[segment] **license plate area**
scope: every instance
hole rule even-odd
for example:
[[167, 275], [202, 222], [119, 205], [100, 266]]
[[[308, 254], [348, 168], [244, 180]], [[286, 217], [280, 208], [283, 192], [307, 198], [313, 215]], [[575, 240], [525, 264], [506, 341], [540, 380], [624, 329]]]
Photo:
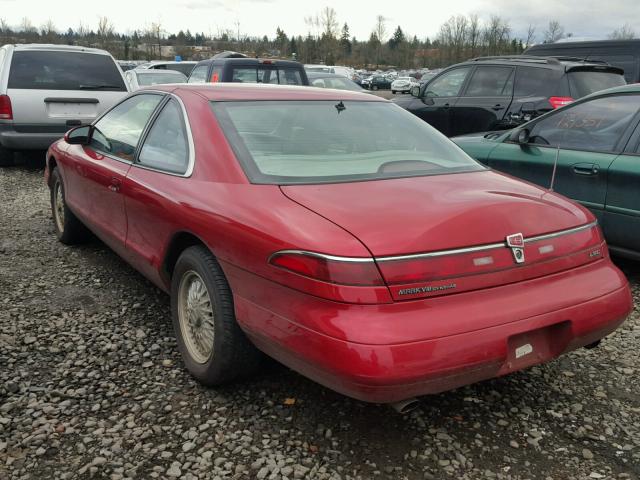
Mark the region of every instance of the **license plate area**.
[[518, 370], [547, 361], [563, 353], [566, 348], [570, 338], [571, 326], [571, 321], [565, 321], [545, 327], [532, 330], [514, 335], [508, 338], [507, 345], [508, 351], [506, 365], [507, 371], [513, 371]]

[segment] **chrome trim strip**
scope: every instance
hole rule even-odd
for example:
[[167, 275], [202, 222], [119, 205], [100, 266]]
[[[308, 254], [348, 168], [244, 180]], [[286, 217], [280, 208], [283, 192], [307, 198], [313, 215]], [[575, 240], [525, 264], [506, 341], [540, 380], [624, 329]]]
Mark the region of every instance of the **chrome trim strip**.
[[[458, 254], [478, 252], [507, 247], [506, 241], [499, 243], [489, 244], [471, 247], [457, 249], [406, 255], [381, 257], [375, 257], [376, 262], [381, 262], [438, 257]], [[530, 243], [557, 237], [579, 232], [580, 231], [595, 227], [598, 221], [566, 230], [537, 236], [524, 239], [524, 243]]]
[[278, 251], [274, 253], [269, 256], [268, 260], [269, 264], [273, 258], [278, 255], [285, 254], [294, 254], [310, 256], [329, 260], [347, 262], [357, 263], [361, 263], [374, 262], [374, 259], [371, 257], [366, 258], [364, 257], [347, 257], [337, 256], [302, 250], [292, 250], [284, 250]]
[[548, 234], [538, 236], [525, 239], [524, 242], [527, 243], [553, 238], [570, 234], [589, 229], [597, 226], [597, 221], [584, 225], [570, 229]]
[[[269, 256], [268, 260], [269, 264], [275, 256], [282, 254], [295, 254], [304, 255], [336, 261], [359, 263], [374, 262], [383, 262], [412, 259], [431, 258], [458, 254], [478, 252], [507, 247], [506, 241], [499, 243], [487, 244], [478, 246], [433, 252], [395, 256], [378, 257], [374, 258], [356, 257], [344, 257], [302, 250], [291, 249], [278, 251]], [[595, 227], [597, 225], [597, 221], [591, 223], [561, 231], [537, 236], [524, 239], [524, 243], [530, 243], [575, 233]]]

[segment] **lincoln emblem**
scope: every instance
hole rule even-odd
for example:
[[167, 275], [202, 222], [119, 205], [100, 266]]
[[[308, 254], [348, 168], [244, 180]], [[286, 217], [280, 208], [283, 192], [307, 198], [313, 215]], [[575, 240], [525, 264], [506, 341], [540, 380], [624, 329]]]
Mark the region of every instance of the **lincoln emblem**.
[[515, 262], [518, 264], [524, 263], [525, 259], [524, 252], [524, 239], [522, 233], [516, 233], [518, 234], [507, 235], [506, 240], [507, 245], [511, 248], [514, 258]]

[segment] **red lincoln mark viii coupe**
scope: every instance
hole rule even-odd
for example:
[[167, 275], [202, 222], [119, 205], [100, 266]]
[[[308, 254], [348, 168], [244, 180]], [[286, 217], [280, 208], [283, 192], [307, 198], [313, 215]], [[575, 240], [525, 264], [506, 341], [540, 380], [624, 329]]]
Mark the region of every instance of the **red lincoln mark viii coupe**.
[[128, 97], [89, 126], [75, 128], [48, 149], [46, 174], [56, 231], [63, 244], [81, 240], [86, 227], [170, 296], [175, 334], [187, 369], [203, 384], [216, 385], [249, 373], [259, 364], [260, 350], [306, 376], [337, 391], [367, 402], [394, 403], [516, 371], [548, 360], [570, 350], [596, 342], [622, 324], [632, 306], [626, 277], [612, 264], [595, 218], [585, 209], [552, 192], [490, 170], [475, 162], [441, 134], [400, 107], [372, 95], [305, 87], [224, 84], [182, 85], [142, 90]]

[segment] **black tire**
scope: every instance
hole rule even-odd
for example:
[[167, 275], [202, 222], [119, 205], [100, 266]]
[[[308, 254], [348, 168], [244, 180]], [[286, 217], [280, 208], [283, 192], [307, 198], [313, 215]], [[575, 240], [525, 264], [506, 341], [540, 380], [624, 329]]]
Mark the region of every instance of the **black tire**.
[[[173, 271], [171, 289], [171, 304], [173, 325], [178, 347], [188, 371], [201, 383], [208, 386], [220, 385], [250, 375], [257, 370], [263, 358], [262, 354], [252, 344], [236, 322], [233, 303], [233, 297], [229, 285], [219, 264], [211, 252], [203, 246], [194, 246], [186, 249], [180, 256]], [[180, 300], [189, 278], [204, 283], [211, 305], [213, 329], [213, 347], [207, 358], [199, 361], [190, 349], [188, 334], [183, 331], [187, 323], [183, 309], [185, 300]], [[194, 272], [197, 276], [193, 277]]]
[[14, 152], [11, 150], [7, 149], [1, 145], [0, 146], [0, 167], [10, 166], [14, 165]]
[[391, 92], [392, 94], [396, 94], [396, 91], [392, 90]]
[[[50, 190], [50, 200], [52, 212], [52, 216], [56, 234], [60, 242], [69, 245], [80, 243], [86, 240], [88, 236], [88, 232], [86, 228], [82, 223], [68, 207], [65, 201], [65, 192], [62, 178], [57, 168], [54, 168], [51, 175]], [[59, 201], [62, 201], [61, 210], [58, 211]]]
[[376, 91], [378, 90], [378, 86], [377, 85], [373, 85], [375, 86], [372, 86], [372, 90]]

